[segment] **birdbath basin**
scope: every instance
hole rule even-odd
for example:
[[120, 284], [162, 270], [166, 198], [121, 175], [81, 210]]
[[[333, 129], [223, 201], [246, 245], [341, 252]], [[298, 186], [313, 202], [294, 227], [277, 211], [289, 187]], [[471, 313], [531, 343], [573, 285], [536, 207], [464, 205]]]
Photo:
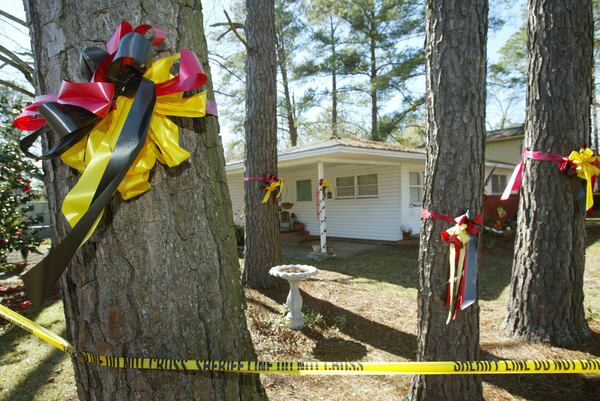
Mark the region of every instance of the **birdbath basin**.
[[288, 314], [286, 316], [289, 328], [295, 330], [301, 330], [304, 326], [304, 317], [301, 310], [302, 308], [302, 298], [299, 291], [299, 285], [300, 281], [313, 276], [317, 274], [318, 271], [316, 267], [305, 265], [280, 265], [271, 268], [269, 272], [272, 276], [279, 277], [288, 281], [290, 286], [290, 290], [287, 299]]

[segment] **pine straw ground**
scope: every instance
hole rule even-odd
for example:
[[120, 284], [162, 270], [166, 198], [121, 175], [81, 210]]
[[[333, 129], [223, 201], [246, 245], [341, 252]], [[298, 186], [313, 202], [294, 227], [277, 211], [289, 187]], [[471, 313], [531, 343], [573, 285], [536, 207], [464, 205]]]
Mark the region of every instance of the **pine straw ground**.
[[[284, 285], [277, 289], [265, 291], [246, 290], [248, 322], [259, 360], [322, 360], [403, 361], [414, 360], [416, 348], [417, 247], [384, 246], [377, 250], [350, 258], [342, 258], [316, 263], [320, 270], [317, 278], [301, 283], [307, 327], [301, 331], [287, 330], [283, 316], [283, 308], [288, 288]], [[483, 358], [525, 359], [534, 358], [600, 358], [600, 221], [590, 221], [585, 282], [585, 307], [588, 321], [595, 334], [590, 342], [572, 349], [559, 348], [541, 344], [528, 344], [511, 338], [499, 329], [505, 312], [509, 287], [512, 256], [512, 239], [485, 238], [480, 274], [481, 346]], [[62, 354], [16, 328], [0, 323], [0, 400], [76, 400], [72, 370], [69, 360]], [[262, 375], [261, 379], [271, 400], [404, 400], [411, 378], [402, 376], [328, 377]], [[533, 401], [600, 400], [600, 375], [488, 375], [483, 377], [485, 399], [490, 400], [529, 400]], [[61, 302], [54, 301], [41, 311], [26, 313], [38, 322], [59, 333], [65, 333]], [[0, 283], [8, 277], [0, 275]]]

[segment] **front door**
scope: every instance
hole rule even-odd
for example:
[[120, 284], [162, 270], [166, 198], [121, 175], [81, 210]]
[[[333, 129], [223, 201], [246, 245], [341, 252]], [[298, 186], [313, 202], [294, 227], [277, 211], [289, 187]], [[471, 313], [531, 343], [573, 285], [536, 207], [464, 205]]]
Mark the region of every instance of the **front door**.
[[405, 221], [405, 225], [412, 229], [412, 233], [419, 233], [421, 225], [421, 213], [424, 191], [423, 182], [424, 184], [424, 171], [421, 169], [409, 169], [408, 174], [408, 208], [407, 217]]

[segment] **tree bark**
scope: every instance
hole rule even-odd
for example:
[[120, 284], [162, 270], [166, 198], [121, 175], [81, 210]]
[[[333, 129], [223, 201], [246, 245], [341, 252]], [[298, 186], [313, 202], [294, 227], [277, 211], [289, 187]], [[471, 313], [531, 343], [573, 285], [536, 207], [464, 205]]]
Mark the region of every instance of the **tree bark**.
[[376, 31], [373, 30], [371, 33], [370, 44], [370, 86], [371, 108], [371, 140], [375, 141], [379, 140], [378, 129], [378, 105], [377, 70], [376, 45], [375, 39]]
[[[426, 163], [424, 209], [452, 216], [460, 215], [467, 209], [477, 212], [482, 211], [484, 172], [486, 51], [488, 0], [454, 1], [450, 0], [428, 0], [426, 9], [427, 95], [427, 159]], [[447, 313], [444, 303], [448, 277], [448, 244], [441, 240], [440, 233], [450, 227], [448, 223], [438, 219], [424, 219], [422, 223], [419, 258], [418, 335], [418, 360], [477, 360], [479, 356], [479, 306], [477, 302], [461, 312], [457, 319], [445, 325]], [[480, 376], [459, 376], [414, 376], [407, 400], [483, 400]]]
[[[68, 337], [79, 350], [114, 356], [139, 356], [165, 358], [244, 359], [255, 358], [243, 311], [245, 300], [239, 281], [239, 272], [231, 207], [224, 170], [224, 160], [216, 117], [181, 121], [180, 139], [183, 147], [192, 153], [191, 159], [179, 167], [170, 169], [158, 164], [151, 180], [153, 188], [139, 198], [124, 203], [117, 194], [106, 209], [98, 229], [78, 253], [61, 280]], [[26, 0], [25, 4], [32, 40], [38, 93], [57, 92], [62, 77], [80, 81], [79, 52], [86, 46], [102, 46], [121, 20], [128, 20], [134, 24], [148, 23], [163, 28], [167, 34], [166, 47], [169, 53], [185, 48], [195, 50], [208, 73], [207, 45], [204, 35], [200, 0], [170, 2], [130, 0], [126, 3]], [[227, 400], [266, 400], [257, 376], [214, 374], [191, 374], [179, 372], [112, 369], [85, 364], [79, 359], [73, 359], [79, 400], [179, 400], [204, 399]], [[78, 178], [61, 161], [44, 162], [48, 195], [56, 237], [63, 238], [68, 230], [59, 210], [64, 196]], [[213, 99], [212, 84], [209, 79], [209, 97]]]
[[[521, 195], [519, 204], [518, 223], [508, 313], [503, 326], [514, 335], [529, 341], [567, 345], [583, 341], [591, 335], [585, 319], [583, 307], [583, 284], [585, 244], [585, 220], [577, 205], [575, 194], [581, 187], [582, 181], [559, 172], [553, 163], [525, 159]], [[593, 59], [593, 35], [592, 6], [590, 0], [562, 1], [530, 0], [528, 46], [529, 61], [528, 74], [527, 115], [524, 142], [524, 149], [556, 153], [565, 155], [587, 143], [590, 130], [591, 83]]]
[[278, 32], [276, 40], [277, 48], [277, 60], [282, 77], [282, 83], [284, 91], [284, 104], [286, 111], [286, 116], [291, 147], [297, 146], [298, 134], [294, 109], [294, 105], [291, 98], [289, 86], [287, 56], [287, 52], [285, 46], [285, 42], [281, 32]]
[[336, 28], [333, 22], [333, 16], [330, 16], [330, 30], [331, 48], [332, 68], [331, 72], [332, 82], [332, 137], [337, 139], [338, 135], [338, 120], [337, 101], [338, 103], [337, 94], [337, 59], [336, 42], [336, 38], [335, 34]]
[[[255, 177], [270, 174], [277, 175], [276, 67], [274, 0], [246, 0], [247, 15], [245, 29], [248, 45], [246, 63], [246, 118], [244, 123], [246, 140], [245, 155], [245, 175]], [[277, 281], [267, 273], [270, 268], [281, 263], [279, 239], [278, 207], [272, 196], [266, 204], [261, 203], [264, 193], [262, 183], [255, 181], [245, 181], [245, 209], [246, 213], [245, 234], [245, 243], [243, 283], [252, 288], [267, 288], [277, 286]]]

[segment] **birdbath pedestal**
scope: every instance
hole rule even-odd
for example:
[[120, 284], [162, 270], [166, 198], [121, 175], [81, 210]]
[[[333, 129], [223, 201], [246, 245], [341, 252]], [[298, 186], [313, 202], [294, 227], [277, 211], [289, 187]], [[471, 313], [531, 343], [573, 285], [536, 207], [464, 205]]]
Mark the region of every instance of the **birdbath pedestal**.
[[288, 327], [293, 330], [301, 330], [304, 326], [304, 317], [302, 311], [302, 298], [299, 291], [299, 284], [301, 280], [314, 276], [319, 271], [315, 267], [307, 265], [280, 265], [271, 268], [269, 272], [272, 276], [279, 277], [288, 281], [290, 286], [290, 290], [287, 299], [288, 314], [286, 316], [288, 323]]

